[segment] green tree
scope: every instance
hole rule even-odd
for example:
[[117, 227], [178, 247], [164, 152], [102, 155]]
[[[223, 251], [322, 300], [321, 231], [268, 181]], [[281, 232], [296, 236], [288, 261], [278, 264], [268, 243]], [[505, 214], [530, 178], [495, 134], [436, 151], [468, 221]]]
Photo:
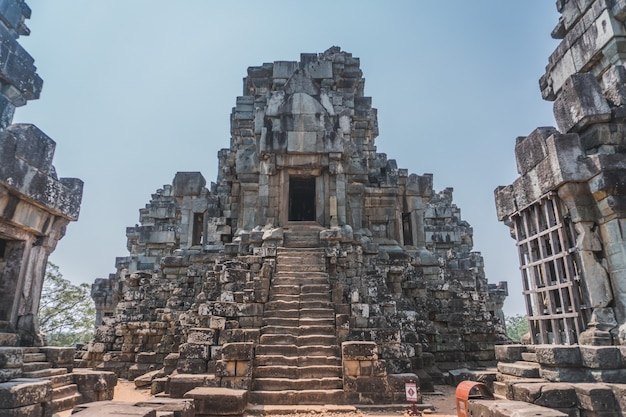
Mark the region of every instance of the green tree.
[[529, 332], [529, 327], [528, 322], [525, 316], [519, 314], [514, 316], [508, 316], [505, 318], [506, 322], [506, 328], [507, 336], [514, 341], [519, 342], [521, 341], [522, 336]]
[[39, 317], [41, 331], [46, 335], [47, 344], [54, 346], [72, 346], [78, 343], [87, 342], [92, 339], [95, 319], [95, 305], [90, 296], [90, 285], [86, 283], [75, 285], [63, 277], [56, 265], [49, 262], [47, 266], [42, 292]]

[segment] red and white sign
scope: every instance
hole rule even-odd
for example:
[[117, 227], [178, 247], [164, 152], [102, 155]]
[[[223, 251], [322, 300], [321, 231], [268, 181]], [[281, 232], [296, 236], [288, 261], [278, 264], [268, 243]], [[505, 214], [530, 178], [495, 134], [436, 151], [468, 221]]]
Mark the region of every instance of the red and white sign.
[[418, 391], [416, 385], [416, 383], [412, 382], [406, 382], [405, 385], [406, 401], [411, 402], [417, 402], [418, 400]]

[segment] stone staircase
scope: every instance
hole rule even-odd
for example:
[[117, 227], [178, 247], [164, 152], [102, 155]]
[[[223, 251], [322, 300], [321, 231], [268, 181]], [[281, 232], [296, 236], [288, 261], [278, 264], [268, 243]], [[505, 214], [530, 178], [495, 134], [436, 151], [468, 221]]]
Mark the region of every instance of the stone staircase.
[[50, 380], [52, 384], [52, 402], [54, 412], [65, 411], [73, 408], [82, 402], [82, 394], [79, 393], [78, 388], [73, 379], [73, 375], [69, 373], [67, 368], [61, 367], [54, 368], [52, 364], [47, 361], [46, 353], [35, 347], [28, 347], [23, 349], [24, 354], [22, 370], [22, 378], [45, 379]]
[[251, 402], [259, 404], [340, 404], [344, 402], [340, 346], [336, 339], [335, 313], [331, 300], [331, 293], [326, 270], [323, 250], [299, 248], [278, 248], [276, 270], [270, 290], [270, 301], [266, 304], [259, 343], [256, 347], [251, 395]]

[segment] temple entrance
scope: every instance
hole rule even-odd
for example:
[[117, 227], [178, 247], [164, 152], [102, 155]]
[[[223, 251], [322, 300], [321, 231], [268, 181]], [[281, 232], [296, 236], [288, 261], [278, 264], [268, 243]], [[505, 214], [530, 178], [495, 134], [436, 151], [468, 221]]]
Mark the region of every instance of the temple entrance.
[[316, 195], [315, 190], [315, 177], [289, 177], [289, 210], [288, 221], [315, 221], [316, 216], [315, 209], [316, 205], [315, 198]]

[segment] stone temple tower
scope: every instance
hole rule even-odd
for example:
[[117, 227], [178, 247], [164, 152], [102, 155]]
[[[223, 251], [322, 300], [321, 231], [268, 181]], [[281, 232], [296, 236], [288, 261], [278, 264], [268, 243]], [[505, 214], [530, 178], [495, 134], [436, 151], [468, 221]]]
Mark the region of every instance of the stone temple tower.
[[[404, 395], [404, 381], [418, 378], [424, 390], [442, 377], [441, 369], [494, 364], [493, 345], [504, 340], [501, 308], [506, 294], [506, 283], [488, 285], [480, 253], [472, 251], [472, 230], [452, 201], [452, 188], [436, 193], [432, 187], [432, 174], [413, 175], [376, 150], [374, 142], [378, 135], [377, 112], [366, 95], [359, 59], [335, 46], [320, 54], [302, 54], [299, 61], [278, 61], [248, 68], [243, 91], [231, 113], [231, 146], [218, 152], [219, 170], [216, 182], [209, 185], [199, 172], [177, 172], [172, 184], [159, 189], [140, 213], [140, 224], [127, 229], [129, 256], [117, 259], [117, 272], [106, 279], [97, 279], [92, 289], [102, 324], [84, 362], [132, 378], [154, 369], [195, 376], [196, 383], [247, 389], [253, 402], [276, 403], [396, 401]], [[169, 378], [170, 392], [180, 392], [179, 376]]]

